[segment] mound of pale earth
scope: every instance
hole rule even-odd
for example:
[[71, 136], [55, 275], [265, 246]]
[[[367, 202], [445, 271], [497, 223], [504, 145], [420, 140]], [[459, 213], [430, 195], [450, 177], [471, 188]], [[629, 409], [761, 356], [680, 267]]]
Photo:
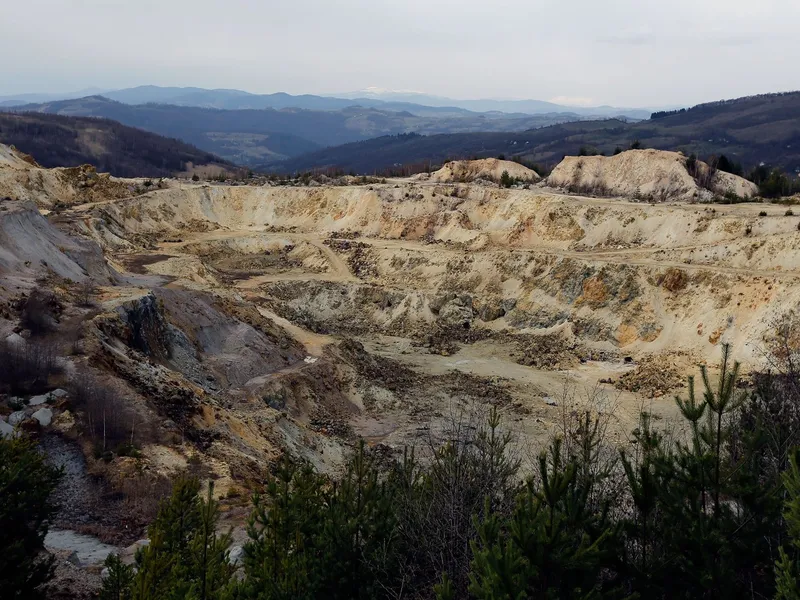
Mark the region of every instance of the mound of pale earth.
[[532, 183], [538, 182], [541, 178], [536, 172], [516, 162], [494, 159], [482, 159], [469, 161], [452, 161], [447, 163], [440, 169], [430, 175], [430, 181], [442, 183], [465, 183], [475, 181], [479, 179], [489, 180], [499, 183], [503, 173], [507, 171], [510, 176], [520, 181]]
[[38, 167], [38, 165], [32, 157], [26, 154], [21, 152], [14, 147], [0, 144], [0, 168], [28, 169], [32, 167]]
[[89, 241], [70, 236], [55, 227], [39, 212], [32, 202], [16, 202], [5, 200], [0, 205], [3, 209], [0, 213], [0, 275], [13, 274], [41, 275], [49, 272], [76, 281], [83, 281], [87, 275], [102, 283], [113, 282], [116, 278], [116, 273], [107, 264], [99, 246]]
[[566, 157], [553, 171], [547, 179], [549, 185], [578, 193], [586, 193], [603, 196], [616, 196], [663, 201], [680, 201], [709, 200], [714, 196], [730, 194], [745, 198], [753, 197], [759, 192], [756, 185], [742, 178], [722, 171], [711, 171], [705, 163], [697, 160], [694, 178], [687, 168], [687, 157], [680, 153], [649, 149], [645, 150], [630, 150], [611, 157], [600, 156]]

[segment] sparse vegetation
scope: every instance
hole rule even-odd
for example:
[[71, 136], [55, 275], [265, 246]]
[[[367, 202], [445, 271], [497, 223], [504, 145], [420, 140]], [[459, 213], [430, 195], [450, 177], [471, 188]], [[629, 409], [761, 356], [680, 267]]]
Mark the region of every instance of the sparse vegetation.
[[[496, 598], [545, 597], [569, 598], [635, 596], [651, 598], [697, 598], [712, 592], [726, 598], [766, 597], [796, 585], [794, 507], [798, 497], [797, 458], [786, 459], [795, 422], [775, 420], [771, 406], [788, 400], [771, 380], [763, 380], [749, 397], [738, 385], [738, 365], [731, 363], [726, 346], [717, 386], [703, 367], [703, 395], [696, 395], [693, 377], [688, 379], [689, 396], [675, 399], [690, 435], [686, 442], [671, 439], [656, 429], [646, 412], [631, 436], [632, 445], [615, 455], [604, 436], [608, 430], [601, 418], [588, 411], [577, 414], [581, 427], [567, 427], [539, 457], [537, 473], [520, 488], [517, 476], [520, 463], [510, 456], [510, 435], [500, 433], [497, 412], [492, 412], [486, 425], [475, 429], [469, 420], [456, 418], [442, 445], [433, 446], [432, 458], [425, 467], [410, 454], [386, 469], [360, 444], [340, 481], [334, 484], [307, 466], [285, 462], [255, 504], [244, 556], [244, 579], [236, 584], [224, 558], [231, 539], [201, 533], [214, 530], [216, 505], [212, 499], [199, 500], [197, 482], [180, 482], [150, 529], [151, 546], [139, 552], [132, 590], [146, 589], [145, 598], [162, 597], [183, 584], [207, 582], [203, 599], [231, 592], [242, 598], [395, 598], [400, 593], [419, 598], [446, 597]], [[130, 574], [109, 558], [109, 588], [131, 579]], [[788, 491], [787, 520], [783, 520], [781, 501], [770, 492], [784, 485]], [[754, 418], [768, 428], [767, 445], [751, 434]], [[770, 551], [781, 547], [776, 580]]]
[[81, 411], [81, 425], [87, 437], [94, 442], [96, 456], [110, 459], [113, 453], [120, 455], [135, 455], [140, 443], [153, 441], [154, 429], [151, 423], [141, 416], [119, 385], [97, 376], [87, 368], [80, 368], [72, 378], [69, 387], [73, 405]]
[[51, 292], [40, 289], [34, 289], [27, 298], [23, 299], [21, 303], [20, 314], [20, 322], [23, 327], [27, 329], [34, 335], [41, 335], [52, 331], [56, 328], [58, 316], [62, 308], [61, 304]]
[[53, 342], [29, 342], [24, 344], [3, 340], [0, 344], [0, 386], [4, 391], [14, 394], [27, 394], [40, 393], [47, 390], [50, 378], [62, 372], [57, 359], [57, 350]]
[[97, 293], [97, 287], [94, 281], [90, 277], [86, 277], [83, 281], [77, 284], [76, 300], [79, 305], [83, 307], [91, 307], [94, 303], [94, 298]]

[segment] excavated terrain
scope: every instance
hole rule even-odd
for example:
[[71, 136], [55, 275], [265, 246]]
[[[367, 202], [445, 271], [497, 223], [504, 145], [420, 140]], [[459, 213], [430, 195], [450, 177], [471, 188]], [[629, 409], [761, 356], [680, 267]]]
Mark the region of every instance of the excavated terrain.
[[[620, 442], [645, 405], [662, 420], [674, 416], [673, 396], [698, 363], [718, 361], [720, 343], [729, 343], [746, 368], [763, 365], [762, 347], [776, 320], [800, 302], [800, 218], [778, 205], [659, 203], [574, 196], [540, 185], [502, 189], [492, 182], [440, 183], [436, 177], [347, 186], [232, 186], [170, 181], [145, 192], [137, 182], [117, 181], [107, 197], [83, 187], [30, 184], [60, 180], [64, 176], [15, 159], [0, 167], [0, 185], [16, 193], [0, 205], [0, 288], [3, 337], [21, 337], [14, 305], [39, 286], [54, 290], [65, 307], [60, 323], [80, 323], [82, 351], [65, 359], [75, 370], [85, 366], [119, 385], [143, 419], [148, 416], [158, 434], [142, 448], [141, 461], [165, 476], [200, 462], [216, 480], [222, 496], [260, 483], [284, 451], [308, 460], [321, 470], [335, 471], [358, 436], [391, 452], [408, 445], [425, 445], [459, 410], [497, 406], [524, 448], [533, 447], [558, 428], [575, 402], [591, 402], [596, 410], [613, 413]], [[74, 288], [89, 277], [99, 285], [93, 310], [76, 308]], [[115, 473], [126, 473], [124, 457], [114, 459]], [[71, 430], [69, 419], [61, 418], [61, 431]]]

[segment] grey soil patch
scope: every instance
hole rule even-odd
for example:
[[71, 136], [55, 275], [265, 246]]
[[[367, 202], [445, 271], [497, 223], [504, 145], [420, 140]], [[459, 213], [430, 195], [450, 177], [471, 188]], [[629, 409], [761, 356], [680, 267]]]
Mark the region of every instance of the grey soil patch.
[[141, 275], [147, 275], [148, 273], [146, 266], [168, 260], [175, 257], [170, 255], [162, 254], [125, 254], [117, 257], [125, 266], [130, 272]]

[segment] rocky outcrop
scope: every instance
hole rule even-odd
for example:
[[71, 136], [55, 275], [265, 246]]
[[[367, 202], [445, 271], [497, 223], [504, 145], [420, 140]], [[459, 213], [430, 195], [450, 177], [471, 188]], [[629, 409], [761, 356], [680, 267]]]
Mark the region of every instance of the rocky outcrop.
[[482, 180], [500, 183], [503, 173], [507, 172], [510, 177], [519, 182], [526, 183], [535, 183], [542, 180], [538, 173], [516, 162], [491, 158], [467, 161], [452, 161], [445, 164], [442, 168], [426, 177], [420, 178], [441, 183], [467, 183]]
[[645, 150], [630, 150], [611, 157], [597, 156], [565, 157], [547, 178], [548, 185], [565, 189], [571, 192], [602, 196], [610, 196], [659, 201], [706, 201], [718, 196], [732, 195], [746, 199], [758, 194], [757, 186], [741, 177], [712, 169], [701, 161], [691, 161], [681, 153], [649, 149]]

